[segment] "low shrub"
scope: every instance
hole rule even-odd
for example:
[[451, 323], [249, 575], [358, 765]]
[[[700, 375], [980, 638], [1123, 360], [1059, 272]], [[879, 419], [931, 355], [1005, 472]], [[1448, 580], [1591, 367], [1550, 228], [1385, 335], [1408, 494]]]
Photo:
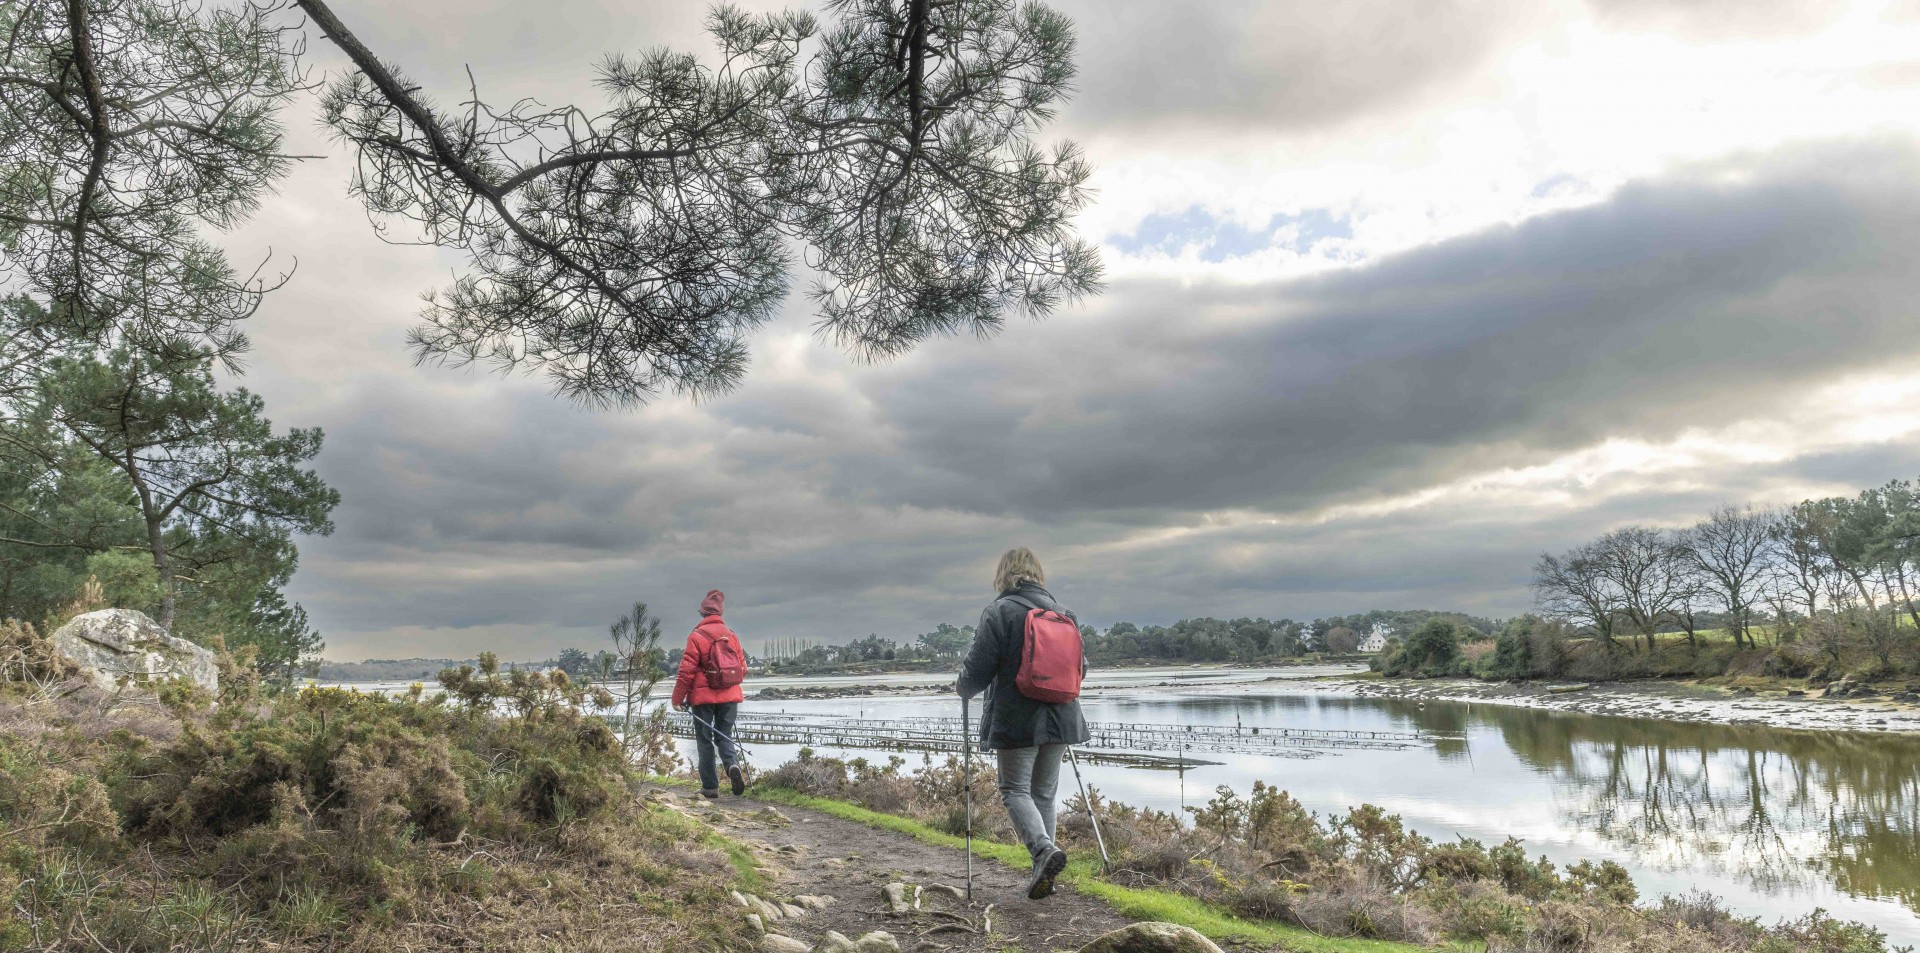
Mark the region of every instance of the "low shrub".
[[1461, 634], [1452, 621], [1436, 618], [1425, 623], [1404, 641], [1386, 650], [1382, 671], [1389, 676], [1435, 677], [1465, 673], [1460, 648]]
[[393, 697], [322, 688], [265, 697], [244, 677], [224, 684], [220, 703], [173, 687], [110, 696], [87, 688], [0, 696], [0, 700], [0, 949], [225, 950], [239, 948], [362, 950], [461, 948], [540, 951], [609, 935], [649, 935], [668, 919], [678, 927], [657, 948], [686, 951], [731, 948], [744, 940], [725, 896], [735, 871], [707, 828], [644, 798], [608, 727], [587, 708], [595, 692], [556, 673], [503, 673], [490, 657], [480, 667], [447, 672], [444, 692], [413, 691]]
[[[1642, 906], [1628, 871], [1611, 861], [1574, 863], [1561, 870], [1543, 857], [1531, 858], [1516, 838], [1489, 847], [1469, 839], [1439, 844], [1407, 828], [1399, 817], [1365, 804], [1337, 817], [1316, 817], [1286, 792], [1257, 781], [1247, 797], [1223, 786], [1205, 805], [1189, 808], [1190, 827], [1171, 814], [1107, 802], [1089, 791], [1116, 864], [1112, 879], [1131, 886], [1155, 886], [1204, 900], [1237, 915], [1296, 924], [1327, 936], [1435, 943], [1449, 939], [1494, 953], [1824, 953], [1889, 953], [1883, 936], [1869, 927], [1835, 921], [1822, 913], [1769, 927], [1730, 915], [1713, 899], [1693, 894]], [[767, 783], [885, 811], [881, 804], [905, 805], [894, 812], [949, 829], [956, 815], [951, 760], [904, 776], [902, 758], [881, 765], [821, 757], [809, 751], [767, 776]], [[1060, 819], [1059, 838], [1072, 851], [1093, 850], [1090, 826], [1078, 823], [1088, 806], [1075, 796]], [[1003, 839], [1008, 838], [999, 810], [991, 812]]]

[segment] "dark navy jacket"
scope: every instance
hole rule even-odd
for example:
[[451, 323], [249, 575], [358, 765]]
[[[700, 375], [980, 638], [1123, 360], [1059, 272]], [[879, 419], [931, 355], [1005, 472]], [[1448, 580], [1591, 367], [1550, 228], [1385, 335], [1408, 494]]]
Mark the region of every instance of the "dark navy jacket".
[[[1082, 744], [1090, 737], [1078, 701], [1056, 704], [1029, 699], [1015, 685], [1024, 643], [1027, 608], [1007, 597], [1016, 594], [1044, 609], [1061, 609], [1048, 591], [1038, 585], [1023, 583], [1018, 589], [1003, 594], [984, 610], [956, 686], [963, 698], [971, 698], [986, 691], [980, 722], [980, 744], [987, 750], [1028, 747], [1051, 743]], [[1072, 619], [1072, 613], [1060, 610]]]

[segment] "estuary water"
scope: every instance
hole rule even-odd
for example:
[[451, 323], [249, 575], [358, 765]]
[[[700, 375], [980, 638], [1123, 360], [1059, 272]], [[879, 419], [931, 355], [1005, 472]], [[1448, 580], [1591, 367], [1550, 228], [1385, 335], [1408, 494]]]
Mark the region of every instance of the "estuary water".
[[[1400, 815], [1409, 826], [1439, 841], [1463, 836], [1491, 844], [1515, 836], [1556, 862], [1611, 859], [1630, 869], [1645, 899], [1697, 889], [1719, 895], [1737, 912], [1771, 921], [1820, 909], [1881, 928], [1895, 943], [1920, 944], [1920, 735], [1797, 732], [1764, 727], [1673, 722], [1647, 718], [1587, 715], [1470, 703], [1351, 697], [1289, 685], [1289, 680], [1327, 670], [1282, 669], [1257, 673], [1204, 670], [1148, 670], [1105, 674], [1083, 702], [1089, 720], [1166, 724], [1438, 731], [1458, 736], [1421, 749], [1332, 751], [1310, 759], [1195, 753], [1218, 763], [1179, 772], [1084, 764], [1086, 780], [1115, 800], [1172, 811], [1204, 803], [1221, 784], [1245, 794], [1256, 779], [1281, 787], [1322, 815], [1370, 802]], [[751, 702], [749, 709], [878, 718], [959, 716], [956, 698], [927, 696]], [[794, 746], [754, 745], [752, 759], [764, 769], [794, 757]], [[886, 751], [821, 752], [884, 761]], [[883, 676], [871, 680], [895, 686], [916, 681], [913, 676]], [[952, 678], [938, 675], [921, 681], [932, 691]], [[910, 767], [922, 756], [905, 752]]]

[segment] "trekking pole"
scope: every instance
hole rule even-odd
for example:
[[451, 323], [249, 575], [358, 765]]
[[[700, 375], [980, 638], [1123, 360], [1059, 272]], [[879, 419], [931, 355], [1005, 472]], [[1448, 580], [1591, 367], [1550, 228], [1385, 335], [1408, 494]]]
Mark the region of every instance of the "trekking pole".
[[969, 705], [969, 699], [962, 695], [962, 721], [961, 730], [963, 741], [963, 799], [965, 815], [966, 851], [966, 901], [971, 904], [973, 897], [974, 868], [972, 842], [971, 782], [971, 735]]
[[1111, 862], [1097, 818], [1097, 813], [1081, 774], [1075, 749], [1069, 745], [1068, 750], [1069, 759], [1073, 768], [1080, 791], [1090, 819], [1103, 862], [1103, 870], [1107, 873], [1112, 873]]
[[716, 736], [726, 741], [733, 746], [743, 760], [749, 758], [749, 752], [745, 747], [728, 735], [718, 730], [712, 722], [701, 718], [690, 709], [683, 712], [697, 722], [706, 727]]

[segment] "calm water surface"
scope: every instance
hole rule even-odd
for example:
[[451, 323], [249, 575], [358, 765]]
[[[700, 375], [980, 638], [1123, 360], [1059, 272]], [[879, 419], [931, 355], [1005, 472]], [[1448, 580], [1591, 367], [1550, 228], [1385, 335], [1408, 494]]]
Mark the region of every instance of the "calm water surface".
[[[1224, 763], [1179, 773], [1086, 765], [1087, 780], [1117, 800], [1171, 811], [1202, 803], [1221, 784], [1245, 793], [1256, 778], [1284, 788], [1317, 813], [1339, 812], [1368, 801], [1401, 815], [1411, 827], [1437, 840], [1463, 836], [1492, 844], [1513, 835], [1560, 864], [1583, 858], [1615, 860], [1631, 869], [1644, 898], [1699, 889], [1720, 895], [1737, 911], [1769, 921], [1821, 907], [1840, 917], [1872, 923], [1899, 943], [1920, 943], [1920, 799], [1915, 776], [1920, 737], [1824, 734], [1537, 711], [1486, 705], [1351, 698], [1304, 692], [1275, 681], [1222, 690], [1215, 672], [1163, 672], [1118, 674], [1084, 701], [1088, 719], [1106, 721], [1447, 731], [1464, 736], [1429, 749], [1338, 752], [1307, 760], [1202, 753]], [[873, 717], [959, 715], [953, 698], [857, 698], [840, 700], [767, 702], [763, 709]], [[792, 746], [760, 745], [752, 748], [754, 763], [769, 768], [794, 756]], [[1197, 678], [1171, 687], [1154, 684], [1177, 676]], [[860, 750], [843, 754], [884, 759], [885, 753]]]

